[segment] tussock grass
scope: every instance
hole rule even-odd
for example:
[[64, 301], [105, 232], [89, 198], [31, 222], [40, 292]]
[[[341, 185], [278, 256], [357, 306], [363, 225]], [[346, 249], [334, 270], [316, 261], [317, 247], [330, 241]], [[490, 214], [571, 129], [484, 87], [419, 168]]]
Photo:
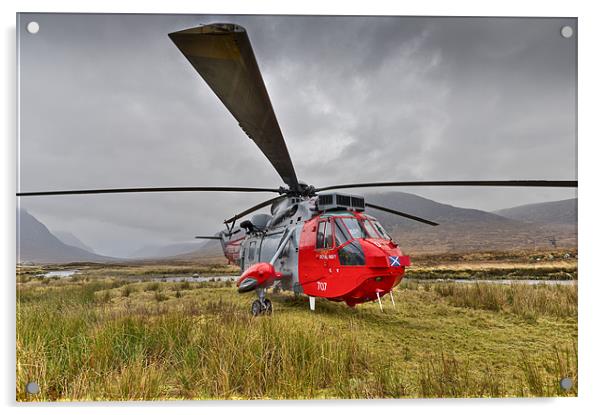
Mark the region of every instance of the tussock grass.
[[159, 291], [155, 290], [154, 293], [155, 291], [154, 297], [157, 302], [159, 302], [164, 301], [168, 299], [168, 296]]
[[[577, 390], [577, 348], [575, 343], [570, 347], [566, 347], [560, 348], [555, 345], [549, 359], [543, 363], [539, 363], [529, 355], [523, 354], [521, 361], [524, 379], [520, 392], [525, 396], [535, 395], [538, 396], [569, 395], [571, 392], [562, 389], [559, 381], [549, 381], [567, 377], [573, 380], [574, 384], [573, 388]], [[550, 373], [552, 376], [545, 376]]]
[[507, 311], [528, 318], [534, 319], [541, 315], [546, 315], [560, 317], [577, 316], [577, 285], [548, 285], [544, 284], [530, 285], [518, 283], [507, 285], [484, 283], [475, 283], [473, 284], [434, 284], [434, 291], [444, 297], [454, 306], [465, 307], [495, 311]]
[[126, 284], [122, 290], [122, 296], [125, 297], [129, 297], [130, 295], [134, 290], [133, 286], [129, 284], [127, 286]]
[[[336, 330], [323, 324], [250, 317], [247, 311], [225, 300], [210, 301], [204, 305], [203, 316], [211, 314], [211, 318], [197, 318], [198, 313], [176, 312], [157, 316], [149, 320], [147, 312], [109, 319], [100, 309], [83, 310], [95, 302], [90, 294], [94, 289], [84, 286], [69, 290], [68, 297], [58, 291], [50, 292], [41, 302], [18, 314], [19, 384], [31, 379], [41, 379], [41, 399], [121, 399], [265, 397], [296, 398], [310, 398], [330, 389], [329, 396], [380, 396], [388, 391], [396, 391], [396, 380], [382, 367], [384, 375], [370, 379], [367, 385], [357, 374], [370, 374], [374, 358], [370, 350], [357, 339], [353, 331], [342, 338]], [[19, 397], [25, 398], [21, 389]], [[42, 320], [53, 324], [41, 324]]]
[[475, 371], [475, 367], [481, 363], [459, 359], [452, 354], [442, 352], [438, 354], [429, 355], [420, 365], [420, 392], [422, 397], [471, 397], [475, 396], [488, 397], [513, 396], [569, 396], [576, 394], [577, 384], [573, 386], [574, 390], [568, 391], [561, 388], [560, 382], [565, 376], [577, 381], [577, 354], [576, 345], [568, 346], [560, 347], [554, 346], [553, 351], [542, 351], [546, 358], [542, 364], [527, 352], [521, 352], [520, 364], [522, 375], [515, 378], [502, 378], [496, 375], [496, 368], [487, 364]]
[[424, 280], [455, 279], [481, 280], [486, 279], [510, 279], [523, 280], [527, 279], [542, 280], [578, 280], [578, 274], [575, 266], [547, 266], [545, 267], [521, 267], [509, 269], [505, 267], [493, 268], [486, 267], [484, 268], [457, 268], [451, 269], [443, 268], [439, 269], [426, 267], [410, 269], [407, 274], [408, 278]]
[[158, 282], [152, 282], [154, 283], [150, 283], [145, 286], [145, 291], [158, 291], [160, 288], [160, 283]]
[[[253, 296], [242, 296], [221, 283], [136, 282], [92, 278], [88, 281], [52, 281], [46, 286], [35, 280], [19, 285], [17, 308], [17, 400], [145, 400], [168, 399], [277, 399], [508, 396], [547, 396], [576, 395], [576, 386], [568, 393], [557, 388], [561, 377], [577, 378], [576, 325], [576, 293], [555, 292], [556, 287], [470, 286], [406, 282], [395, 292], [397, 310], [385, 298], [385, 313], [380, 312], [377, 304], [366, 304], [351, 310], [342, 304], [319, 301], [316, 313], [309, 312], [306, 298], [283, 294], [271, 296], [275, 309], [271, 317], [252, 318], [248, 310]], [[33, 380], [40, 384], [39, 395], [26, 395], [24, 385]], [[535, 313], [538, 319], [526, 323], [518, 309]], [[563, 298], [566, 303], [555, 309], [543, 306], [546, 302]]]

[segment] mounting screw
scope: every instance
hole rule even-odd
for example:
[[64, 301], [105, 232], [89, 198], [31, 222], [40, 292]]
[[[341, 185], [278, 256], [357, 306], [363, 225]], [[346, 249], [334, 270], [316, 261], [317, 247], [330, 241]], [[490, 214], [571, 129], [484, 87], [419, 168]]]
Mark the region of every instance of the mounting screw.
[[26, 384], [26, 392], [29, 394], [36, 394], [40, 392], [39, 385], [35, 382], [30, 382]]
[[38, 23], [34, 21], [32, 21], [28, 23], [26, 27], [27, 31], [31, 34], [35, 34], [39, 32], [40, 27]]
[[572, 379], [567, 377], [568, 378], [565, 378], [561, 379], [560, 384], [561, 388], [567, 391], [572, 388], [573, 384], [573, 383]]
[[565, 38], [571, 38], [573, 35], [573, 28], [570, 26], [566, 25], [561, 28], [561, 35]]

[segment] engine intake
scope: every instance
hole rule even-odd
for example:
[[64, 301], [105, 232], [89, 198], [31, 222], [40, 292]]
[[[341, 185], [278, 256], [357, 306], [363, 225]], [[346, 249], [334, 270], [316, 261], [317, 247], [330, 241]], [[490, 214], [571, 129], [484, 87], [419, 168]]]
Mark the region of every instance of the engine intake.
[[343, 209], [357, 211], [365, 211], [365, 202], [363, 197], [338, 193], [327, 193], [318, 195], [317, 208], [321, 212], [330, 210]]

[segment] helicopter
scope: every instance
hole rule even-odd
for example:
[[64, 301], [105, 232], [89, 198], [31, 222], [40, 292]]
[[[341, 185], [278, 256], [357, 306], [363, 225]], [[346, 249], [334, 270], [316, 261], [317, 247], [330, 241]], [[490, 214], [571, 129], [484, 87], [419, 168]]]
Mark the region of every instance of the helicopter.
[[[400, 283], [411, 261], [376, 218], [366, 213], [366, 208], [382, 211], [431, 226], [438, 226], [436, 222], [387, 207], [373, 204], [361, 196], [340, 192], [347, 189], [420, 186], [493, 186], [516, 187], [577, 187], [577, 180], [400, 181], [342, 184], [317, 188], [298, 179], [245, 28], [234, 23], [214, 23], [169, 33], [170, 39], [231, 113], [243, 131], [259, 148], [280, 176], [284, 184], [275, 188], [209, 186], [187, 187], [154, 187], [18, 192], [17, 197], [90, 194], [164, 192], [220, 192], [271, 193], [277, 195], [224, 220], [226, 229], [213, 236], [199, 236], [195, 238], [219, 240], [227, 261], [239, 265], [241, 274], [236, 285], [239, 293], [255, 292], [258, 298], [250, 304], [253, 316], [272, 313], [272, 303], [266, 296], [268, 289], [275, 288], [308, 296], [310, 309], [315, 310], [315, 298], [345, 303], [351, 307], [370, 301], [378, 301], [382, 310], [382, 297], [389, 294], [394, 305], [392, 289]], [[270, 214], [256, 214], [236, 225], [238, 221], [270, 205]]]

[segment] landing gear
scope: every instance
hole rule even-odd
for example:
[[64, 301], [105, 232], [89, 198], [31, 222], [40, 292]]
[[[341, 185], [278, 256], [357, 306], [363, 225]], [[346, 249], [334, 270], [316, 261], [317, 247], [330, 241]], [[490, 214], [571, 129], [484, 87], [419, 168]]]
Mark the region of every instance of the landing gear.
[[272, 304], [270, 300], [266, 298], [264, 301], [265, 308], [264, 313], [267, 315], [271, 315], [272, 313]]
[[258, 299], [252, 303], [251, 310], [253, 316], [256, 317], [263, 314], [270, 315], [272, 314], [272, 304], [270, 300], [265, 298], [262, 305], [262, 302]]
[[260, 301], [259, 300], [255, 300], [252, 304], [251, 309], [252, 315], [255, 317], [259, 316], [262, 312], [262, 306]]
[[266, 289], [262, 288], [256, 290], [259, 298], [252, 303], [251, 310], [253, 316], [256, 317], [263, 314], [271, 315], [273, 310], [271, 301], [265, 297]]

